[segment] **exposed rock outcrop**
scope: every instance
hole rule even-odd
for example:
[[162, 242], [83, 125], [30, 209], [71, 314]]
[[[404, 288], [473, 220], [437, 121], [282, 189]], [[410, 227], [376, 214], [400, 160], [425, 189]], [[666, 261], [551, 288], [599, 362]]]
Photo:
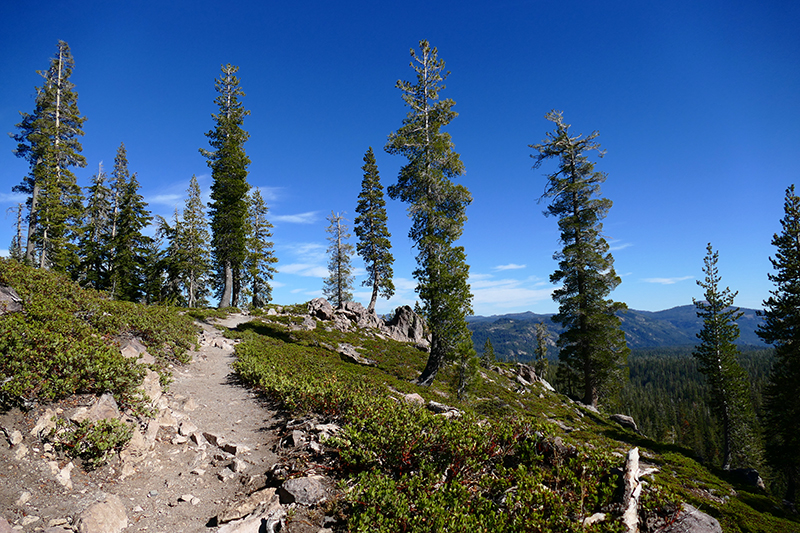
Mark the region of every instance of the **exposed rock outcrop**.
[[10, 287], [0, 285], [0, 316], [8, 313], [23, 312], [23, 304], [22, 300], [16, 291]]

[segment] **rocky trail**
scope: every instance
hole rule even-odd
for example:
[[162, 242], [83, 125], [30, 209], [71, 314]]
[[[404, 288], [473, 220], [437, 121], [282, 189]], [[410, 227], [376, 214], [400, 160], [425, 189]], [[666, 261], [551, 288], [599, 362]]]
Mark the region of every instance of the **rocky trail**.
[[[183, 532], [326, 532], [332, 520], [315, 508], [330, 494], [330, 481], [314, 474], [288, 480], [291, 467], [281, 467], [281, 456], [296, 456], [305, 449], [319, 457], [326, 454], [318, 435], [335, 432], [337, 427], [314, 420], [286, 421], [254, 392], [238, 383], [231, 369], [234, 346], [213, 324], [201, 323], [202, 331], [190, 364], [172, 369], [174, 381], [163, 395], [153, 372], [143, 384], [159, 413], [145, 428], [137, 429], [129, 445], [108, 464], [88, 473], [40, 438], [50, 430], [53, 415], [74, 420], [84, 417], [126, 417], [117, 411], [112, 398], [81, 398], [24, 413], [17, 409], [0, 415], [0, 426], [7, 437], [0, 440], [0, 533], [43, 531], [47, 533]], [[216, 324], [232, 329], [250, 317], [232, 315]], [[145, 357], [142, 346], [133, 344], [134, 356]]]

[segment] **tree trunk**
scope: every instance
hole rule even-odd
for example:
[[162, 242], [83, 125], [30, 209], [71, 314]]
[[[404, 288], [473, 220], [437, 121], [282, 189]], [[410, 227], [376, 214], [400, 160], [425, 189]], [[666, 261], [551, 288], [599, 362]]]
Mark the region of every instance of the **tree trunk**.
[[233, 274], [231, 265], [229, 261], [226, 261], [224, 265], [224, 278], [225, 278], [222, 296], [221, 296], [218, 308], [226, 308], [231, 306], [231, 300], [233, 288]]
[[434, 333], [434, 336], [431, 341], [430, 354], [427, 361], [426, 366], [420, 376], [415, 382], [417, 385], [429, 387], [433, 382], [444, 358], [444, 354]]
[[367, 311], [373, 314], [378, 294], [378, 278], [377, 272], [373, 280], [373, 288], [370, 302]]

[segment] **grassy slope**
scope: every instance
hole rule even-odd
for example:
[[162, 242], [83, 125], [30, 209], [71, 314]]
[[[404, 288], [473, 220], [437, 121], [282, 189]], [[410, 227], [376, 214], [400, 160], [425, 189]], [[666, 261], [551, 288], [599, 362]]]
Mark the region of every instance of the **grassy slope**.
[[0, 284], [14, 288], [23, 300], [24, 312], [0, 315], [0, 406], [7, 407], [36, 401], [41, 402], [58, 400], [77, 393], [97, 393], [112, 392], [122, 407], [137, 410], [143, 405], [141, 394], [136, 389], [144, 375], [144, 366], [122, 356], [116, 339], [120, 336], [138, 336], [158, 360], [153, 369], [162, 372], [170, 362], [184, 361], [186, 349], [196, 340], [196, 328], [188, 318], [180, 316], [176, 309], [156, 306], [146, 307], [131, 303], [110, 300], [105, 294], [80, 288], [64, 277], [48, 271], [33, 269], [7, 259], [0, 259]]
[[[494, 371], [485, 371], [473, 388], [470, 401], [458, 402], [448, 384], [452, 371], [447, 368], [429, 390], [409, 383], [424, 365], [426, 355], [411, 346], [356, 333], [328, 331], [330, 324], [319, 322], [315, 331], [289, 331], [286, 324], [300, 319], [284, 316], [242, 326], [231, 335], [241, 338], [236, 367], [242, 377], [295, 413], [311, 411], [335, 418], [346, 428], [343, 436], [331, 443], [339, 449], [341, 461], [340, 477], [349, 488], [341, 502], [353, 531], [431, 531], [435, 530], [540, 531], [582, 531], [580, 519], [600, 511], [618, 515], [614, 494], [618, 483], [615, 469], [623, 466], [625, 452], [637, 445], [645, 459], [660, 469], [645, 491], [643, 518], [658, 524], [673, 519], [677, 502], [687, 502], [718, 518], [726, 532], [800, 532], [800, 523], [780, 511], [776, 501], [725, 478], [724, 472], [710, 471], [692, 459], [688, 450], [651, 441], [536, 385], [520, 392], [517, 384]], [[463, 409], [464, 417], [450, 421], [398, 400], [401, 393], [413, 393]], [[341, 341], [360, 346], [364, 355], [379, 362], [377, 369], [346, 363], [332, 348]], [[621, 525], [615, 519], [589, 527], [590, 531], [617, 531]], [[556, 444], [556, 436], [563, 440], [564, 446]]]
[[[345, 431], [329, 444], [339, 451], [339, 469], [335, 474], [346, 489], [339, 506], [354, 531], [619, 531], [620, 523], [613, 519], [582, 530], [579, 519], [601, 510], [615, 515], [616, 468], [623, 466], [623, 454], [634, 445], [661, 470], [644, 494], [645, 519], [669, 519], [675, 512], [674, 502], [687, 501], [720, 519], [726, 532], [800, 532], [800, 524], [782, 515], [773, 500], [725, 480], [721, 472], [711, 472], [692, 460], [687, 451], [647, 440], [536, 386], [521, 392], [508, 378], [489, 370], [480, 377], [467, 402], [456, 402], [448, 385], [452, 372], [446, 368], [431, 389], [421, 389], [410, 383], [424, 365], [426, 355], [408, 345], [358, 334], [327, 331], [321, 322], [315, 331], [289, 332], [286, 326], [297, 318], [281, 315], [271, 323], [255, 321], [230, 334], [245, 340], [237, 348], [239, 374], [294, 413], [313, 411], [340, 421]], [[5, 407], [27, 400], [50, 401], [80, 392], [99, 393], [111, 390], [122, 404], [135, 408], [142, 367], [120, 356], [114, 338], [123, 333], [141, 336], [162, 367], [171, 361], [179, 361], [195, 335], [193, 326], [173, 309], [109, 301], [103, 294], [80, 289], [59, 276], [0, 259], [0, 283], [14, 287], [24, 300], [25, 313], [0, 316], [0, 399]], [[464, 417], [449, 420], [399, 400], [400, 393], [413, 393], [463, 409]], [[350, 342], [380, 364], [375, 369], [346, 363], [331, 349], [339, 342]]]

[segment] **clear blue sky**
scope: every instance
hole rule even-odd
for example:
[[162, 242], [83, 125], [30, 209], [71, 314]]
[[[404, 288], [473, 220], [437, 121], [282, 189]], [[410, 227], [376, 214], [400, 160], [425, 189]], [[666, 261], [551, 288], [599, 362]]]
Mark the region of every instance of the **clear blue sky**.
[[[214, 83], [222, 63], [237, 64], [248, 110], [250, 185], [261, 187], [270, 208], [278, 266], [274, 292], [276, 303], [296, 303], [320, 295], [326, 262], [326, 216], [334, 209], [353, 221], [365, 150], [374, 147], [384, 187], [394, 182], [403, 158], [382, 151], [388, 134], [399, 127], [406, 113], [395, 80], [412, 78], [408, 51], [422, 39], [430, 40], [451, 72], [442, 96], [454, 99], [459, 115], [448, 129], [468, 171], [461, 181], [474, 196], [462, 242], [468, 254], [476, 315], [524, 311], [555, 312], [549, 277], [556, 265], [551, 255], [559, 248], [556, 220], [544, 217], [537, 201], [544, 187], [543, 169], [532, 171], [529, 144], [540, 142], [551, 128], [543, 115], [559, 108], [575, 133], [596, 131], [608, 155], [595, 167], [609, 174], [602, 193], [615, 203], [604, 225], [623, 284], [611, 295], [635, 309], [655, 311], [689, 303], [703, 293], [696, 285], [708, 241], [719, 251], [723, 284], [739, 291], [737, 305], [756, 308], [768, 295], [772, 236], [779, 228], [785, 189], [800, 177], [800, 3], [785, 1], [722, 1], [624, 2], [618, 1], [374, 2], [193, 2], [3, 2], [0, 6], [0, 130], [14, 133], [20, 111], [32, 112], [39, 71], [46, 69], [60, 39], [69, 42], [75, 61], [73, 80], [86, 121], [82, 142], [88, 166], [76, 172], [83, 187], [102, 161], [109, 170], [120, 142], [126, 143], [131, 172], [137, 172], [152, 213], [168, 216], [183, 204], [190, 177], [196, 173], [206, 194], [210, 185], [209, 169], [197, 149], [208, 146], [205, 134], [212, 126]], [[388, 201], [398, 295], [377, 305], [379, 313], [414, 300], [414, 251], [407, 235], [409, 224], [404, 205]], [[15, 143], [6, 135], [0, 136], [0, 210], [23, 200], [10, 191], [28, 170], [12, 153]], [[13, 216], [0, 216], [0, 249], [12, 241]], [[368, 298], [366, 287], [355, 295], [364, 303]]]

